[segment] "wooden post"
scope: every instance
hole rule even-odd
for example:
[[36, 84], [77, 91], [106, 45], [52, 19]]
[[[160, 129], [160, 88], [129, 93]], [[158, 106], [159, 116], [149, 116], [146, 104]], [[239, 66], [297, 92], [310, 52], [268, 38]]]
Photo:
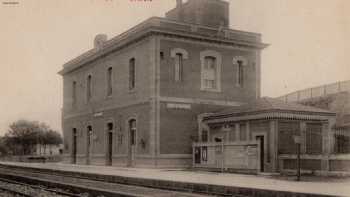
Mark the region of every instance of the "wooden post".
[[297, 143], [297, 181], [300, 181], [300, 174], [301, 176], [300, 170], [301, 166], [300, 165], [300, 143]]

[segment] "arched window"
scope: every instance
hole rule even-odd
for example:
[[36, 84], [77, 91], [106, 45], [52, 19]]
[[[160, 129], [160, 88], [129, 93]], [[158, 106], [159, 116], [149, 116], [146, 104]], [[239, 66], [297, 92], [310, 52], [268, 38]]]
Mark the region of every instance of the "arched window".
[[91, 101], [90, 100], [92, 96], [92, 76], [90, 75], [88, 75], [87, 80], [87, 101]]
[[174, 64], [175, 72], [175, 81], [182, 81], [183, 69], [183, 55], [181, 53], [177, 53], [175, 59], [175, 66]]
[[216, 89], [217, 85], [217, 77], [216, 73], [217, 71], [217, 67], [216, 58], [211, 56], [206, 56], [205, 59], [204, 67], [204, 71], [205, 75], [203, 81], [204, 79], [204, 87], [207, 89]]
[[111, 96], [113, 92], [112, 82], [113, 72], [112, 67], [109, 67], [107, 71], [107, 96]]
[[220, 54], [218, 52], [214, 51], [207, 50], [200, 53], [201, 63], [201, 90], [214, 91], [221, 91], [221, 66], [222, 58]]
[[136, 143], [136, 132], [137, 130], [136, 125], [136, 121], [135, 119], [131, 119], [130, 121], [129, 119], [129, 125], [130, 141], [130, 145], [135, 145]]
[[245, 78], [244, 79], [245, 73], [244, 68], [247, 64], [247, 60], [243, 57], [239, 56], [233, 58], [233, 65], [237, 67], [236, 78], [236, 86], [241, 87], [243, 87], [244, 86]]
[[183, 80], [183, 63], [184, 59], [188, 59], [188, 54], [186, 50], [180, 48], [176, 48], [171, 50], [171, 54], [170, 54], [173, 59], [174, 57], [174, 79], [177, 83], [178, 82]]
[[131, 58], [129, 61], [129, 90], [133, 90], [135, 87], [136, 70], [135, 65], [135, 58]]

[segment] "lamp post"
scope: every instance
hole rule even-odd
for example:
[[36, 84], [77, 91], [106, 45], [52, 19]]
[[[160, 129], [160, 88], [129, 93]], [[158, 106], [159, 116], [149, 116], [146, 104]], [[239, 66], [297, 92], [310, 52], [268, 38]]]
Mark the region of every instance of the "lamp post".
[[297, 181], [300, 181], [300, 175], [301, 177], [300, 168], [301, 168], [300, 163], [300, 152], [301, 140], [301, 136], [297, 135], [292, 136], [294, 137], [294, 141], [296, 145], [297, 149]]

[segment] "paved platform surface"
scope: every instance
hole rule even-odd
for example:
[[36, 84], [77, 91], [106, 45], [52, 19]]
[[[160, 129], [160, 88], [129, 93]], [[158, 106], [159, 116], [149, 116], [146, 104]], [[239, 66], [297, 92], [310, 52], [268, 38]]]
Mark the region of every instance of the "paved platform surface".
[[0, 162], [0, 164], [32, 167], [37, 168], [70, 171], [108, 175], [112, 175], [138, 178], [151, 179], [186, 182], [194, 183], [218, 185], [238, 187], [253, 188], [280, 191], [285, 191], [317, 194], [341, 196], [350, 196], [350, 179], [331, 180], [326, 178], [321, 181], [314, 182], [304, 181], [297, 182], [292, 180], [282, 180], [275, 177], [270, 177], [258, 175], [248, 175], [228, 173], [220, 173], [200, 171], [192, 171], [177, 169], [156, 169], [134, 168], [113, 167], [107, 166], [77, 165], [58, 163], [28, 163], [6, 162]]

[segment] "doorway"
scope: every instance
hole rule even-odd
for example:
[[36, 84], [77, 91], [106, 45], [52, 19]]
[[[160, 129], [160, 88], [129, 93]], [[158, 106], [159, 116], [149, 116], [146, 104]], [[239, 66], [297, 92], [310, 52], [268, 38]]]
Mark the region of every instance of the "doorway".
[[260, 171], [263, 172], [264, 172], [264, 150], [265, 152], [264, 147], [264, 136], [256, 136], [256, 140], [260, 142], [260, 148], [259, 146], [260, 152]]
[[195, 160], [195, 164], [200, 164], [201, 162], [201, 147], [195, 147], [195, 151], [194, 149], [195, 153], [194, 154]]
[[86, 148], [87, 146], [86, 151], [86, 164], [89, 165], [90, 163], [91, 146], [91, 144], [92, 130], [92, 126], [88, 126], [87, 129]]
[[106, 161], [106, 165], [112, 165], [113, 148], [113, 123], [108, 123], [107, 126], [107, 148]]
[[72, 164], [76, 164], [77, 162], [77, 129], [75, 128], [73, 128], [72, 137]]

